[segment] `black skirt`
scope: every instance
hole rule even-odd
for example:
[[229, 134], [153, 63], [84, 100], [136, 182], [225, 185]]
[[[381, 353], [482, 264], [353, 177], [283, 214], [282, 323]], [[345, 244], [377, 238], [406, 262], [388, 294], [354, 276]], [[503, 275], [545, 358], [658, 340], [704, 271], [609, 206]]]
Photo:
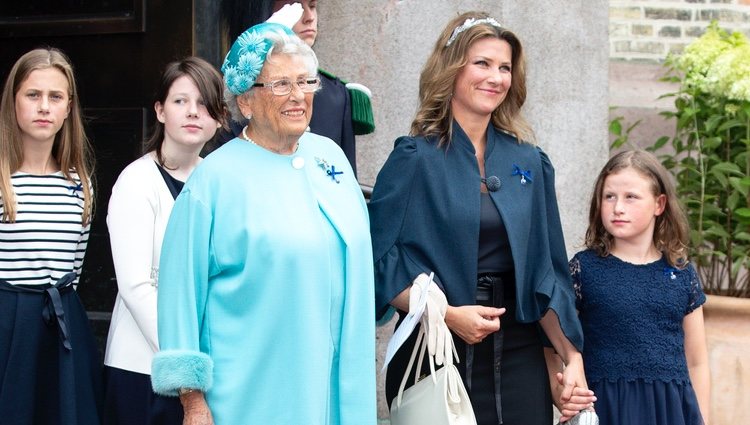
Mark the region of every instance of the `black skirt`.
[[17, 425], [96, 425], [100, 423], [100, 412], [102, 391], [100, 357], [82, 304], [69, 279], [67, 283], [53, 287], [49, 285], [39, 286], [15, 286], [0, 280], [0, 422]]

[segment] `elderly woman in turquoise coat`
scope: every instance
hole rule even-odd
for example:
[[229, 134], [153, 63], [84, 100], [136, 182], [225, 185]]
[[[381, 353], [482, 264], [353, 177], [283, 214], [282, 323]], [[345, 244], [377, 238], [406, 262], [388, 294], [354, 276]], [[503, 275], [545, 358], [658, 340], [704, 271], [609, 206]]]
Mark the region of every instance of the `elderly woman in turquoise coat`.
[[235, 41], [224, 62], [225, 95], [233, 120], [250, 120], [239, 136], [212, 153], [196, 168], [176, 201], [164, 238], [158, 292], [158, 330], [161, 350], [153, 360], [152, 383], [156, 393], [179, 396], [184, 408], [186, 424], [317, 424], [374, 425], [376, 420], [374, 291], [372, 257], [366, 204], [344, 153], [329, 139], [306, 132], [312, 113], [312, 99], [319, 86], [316, 55], [289, 28], [272, 22], [252, 26]]

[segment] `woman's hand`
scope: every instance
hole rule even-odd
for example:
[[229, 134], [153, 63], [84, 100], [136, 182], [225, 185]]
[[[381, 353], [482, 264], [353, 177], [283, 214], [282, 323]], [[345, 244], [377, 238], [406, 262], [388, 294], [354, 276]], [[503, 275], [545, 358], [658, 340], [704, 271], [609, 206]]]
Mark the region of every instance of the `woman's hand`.
[[476, 344], [480, 342], [488, 335], [500, 329], [500, 316], [505, 313], [506, 308], [498, 308], [475, 305], [456, 307], [448, 306], [445, 318], [446, 323], [449, 328], [468, 344]]
[[184, 413], [183, 425], [215, 425], [208, 405], [202, 392], [198, 391], [193, 391], [179, 396], [183, 407]]
[[568, 387], [571, 392], [571, 396], [564, 401], [563, 394], [566, 389], [563, 372], [566, 368], [562, 360], [552, 348], [545, 348], [544, 353], [548, 371], [553, 402], [562, 415], [560, 419], [561, 423], [567, 421], [577, 414], [582, 410], [592, 408], [593, 404], [596, 400], [593, 392], [584, 387], [573, 385], [572, 387]]
[[568, 362], [562, 373], [557, 373], [556, 378], [559, 388], [556, 392], [556, 396], [559, 400], [559, 404], [562, 415], [561, 423], [575, 416], [579, 411], [591, 408], [596, 400], [593, 391], [589, 390], [587, 384], [585, 377], [582, 357], [579, 352], [568, 357]]
[[589, 409], [593, 409], [593, 403], [597, 400], [592, 390], [580, 387], [574, 387], [570, 396], [566, 402], [562, 401], [562, 394], [565, 387], [563, 384], [563, 373], [556, 373], [556, 380], [559, 385], [555, 385], [552, 390], [553, 400], [561, 413], [560, 422], [566, 422], [583, 410]]

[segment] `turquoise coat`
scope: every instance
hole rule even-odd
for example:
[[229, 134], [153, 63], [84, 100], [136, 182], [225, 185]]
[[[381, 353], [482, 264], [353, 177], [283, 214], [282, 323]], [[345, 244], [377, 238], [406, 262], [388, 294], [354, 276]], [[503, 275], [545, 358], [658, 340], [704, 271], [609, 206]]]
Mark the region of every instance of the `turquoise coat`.
[[376, 424], [375, 369], [375, 331], [372, 257], [366, 204], [346, 158], [334, 141], [307, 132], [300, 140], [299, 150], [291, 156], [277, 155], [241, 139], [235, 139], [213, 152], [196, 168], [177, 199], [164, 237], [158, 293], [158, 330], [161, 350], [153, 362], [152, 383], [156, 392], [173, 396], [180, 387], [203, 389], [217, 425], [256, 424]]

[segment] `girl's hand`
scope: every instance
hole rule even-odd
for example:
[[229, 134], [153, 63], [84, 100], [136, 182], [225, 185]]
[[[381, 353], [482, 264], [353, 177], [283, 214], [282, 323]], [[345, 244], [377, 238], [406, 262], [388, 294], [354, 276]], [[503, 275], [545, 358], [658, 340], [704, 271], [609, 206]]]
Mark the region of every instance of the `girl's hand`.
[[203, 393], [199, 391], [193, 391], [180, 396], [180, 400], [183, 406], [184, 414], [183, 425], [215, 425], [209, 408]]
[[561, 400], [561, 395], [564, 389], [563, 380], [563, 373], [556, 373], [556, 379], [558, 383], [553, 389], [553, 400], [561, 413], [560, 422], [565, 422], [569, 420], [581, 411], [593, 408], [593, 404], [596, 400], [593, 391], [584, 388], [578, 387], [573, 388], [571, 396], [566, 403]]
[[505, 313], [506, 309], [502, 308], [487, 307], [478, 305], [470, 305], [457, 307], [448, 306], [445, 318], [446, 323], [449, 328], [468, 344], [476, 344], [480, 342], [488, 335], [500, 329], [500, 316]]
[[562, 406], [561, 412], [566, 421], [583, 409], [592, 407], [596, 399], [592, 391], [589, 390], [585, 377], [582, 357], [579, 352], [569, 356], [567, 364], [562, 373], [557, 373], [556, 376], [558, 384], [561, 389], [559, 393], [559, 406]]

